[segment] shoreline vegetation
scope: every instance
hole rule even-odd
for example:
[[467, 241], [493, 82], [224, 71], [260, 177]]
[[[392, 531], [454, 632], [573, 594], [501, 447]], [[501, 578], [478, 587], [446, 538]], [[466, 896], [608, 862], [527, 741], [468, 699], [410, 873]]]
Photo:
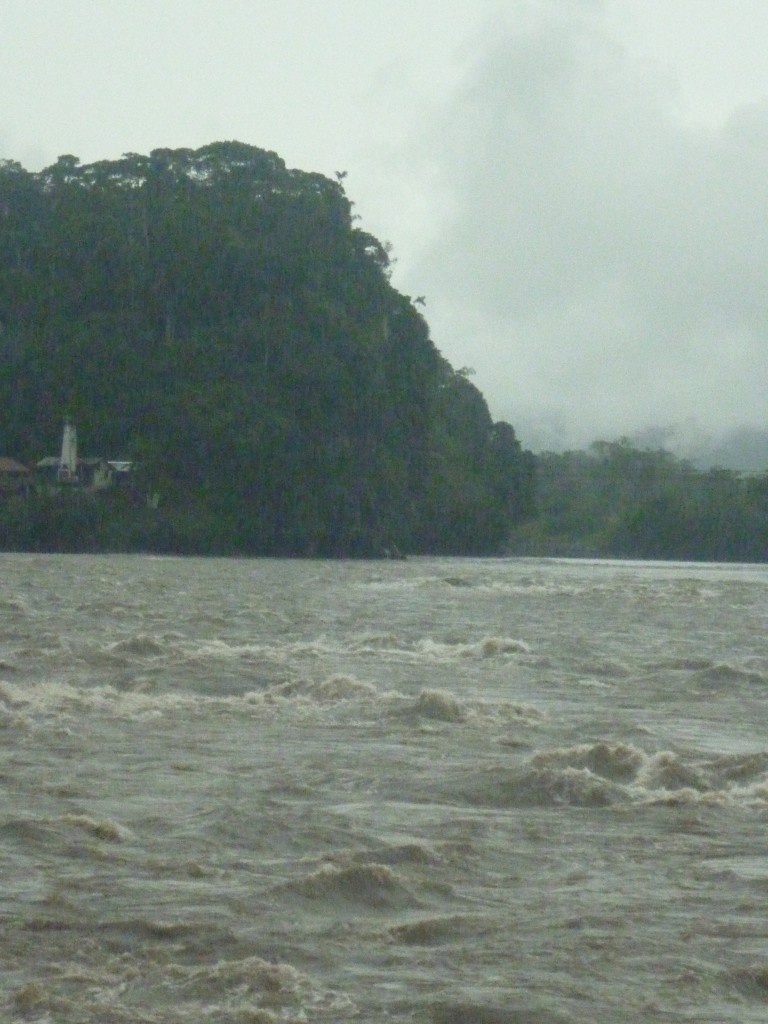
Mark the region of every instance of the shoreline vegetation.
[[88, 492], [71, 491], [35, 493], [0, 501], [0, 551], [107, 553], [142, 553], [183, 555], [399, 558], [409, 554], [449, 554], [532, 557], [597, 558], [715, 562], [768, 562], [768, 474], [743, 474], [725, 469], [701, 470], [663, 450], [640, 450], [622, 441], [597, 443], [586, 451], [541, 454], [535, 458], [535, 503], [531, 516], [513, 528], [496, 550], [476, 551], [400, 551], [397, 546], [330, 552], [306, 547], [302, 550], [264, 551], [248, 522], [213, 514], [204, 503], [150, 506], [135, 489]]
[[639, 449], [624, 439], [614, 442], [597, 441], [585, 451], [537, 454], [535, 464], [536, 497], [534, 513], [529, 520], [513, 528], [505, 551], [513, 554], [564, 557], [599, 557], [664, 560], [735, 562], [768, 562], [768, 474], [746, 474], [722, 468], [702, 470], [663, 449]]
[[29, 486], [25, 497], [0, 489], [0, 550], [137, 552], [320, 557], [386, 557], [392, 553], [450, 555], [547, 554], [736, 560], [768, 560], [768, 476], [742, 477], [725, 469], [702, 473], [663, 451], [637, 450], [627, 442], [599, 442], [586, 452], [532, 454], [522, 448], [510, 423], [494, 421], [469, 369], [453, 369], [432, 340], [421, 301], [402, 294], [391, 285], [391, 247], [361, 229], [341, 180], [288, 168], [277, 154], [237, 142], [216, 142], [198, 149], [161, 149], [85, 165], [69, 154], [41, 172], [29, 172], [13, 160], [0, 161], [0, 457], [32, 467], [52, 458], [66, 418], [75, 423], [85, 451], [136, 467], [129, 487], [99, 490]]

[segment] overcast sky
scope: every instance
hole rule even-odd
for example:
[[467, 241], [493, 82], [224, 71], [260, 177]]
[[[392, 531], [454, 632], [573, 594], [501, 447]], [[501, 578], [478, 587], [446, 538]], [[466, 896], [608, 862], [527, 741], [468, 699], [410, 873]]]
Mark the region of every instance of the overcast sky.
[[292, 167], [327, 173], [346, 170], [345, 185], [365, 228], [395, 247], [394, 284], [408, 295], [424, 295], [434, 341], [455, 367], [471, 366], [495, 417], [510, 420], [527, 446], [580, 445], [657, 426], [713, 434], [742, 425], [766, 427], [768, 388], [768, 5], [764, 0], [277, 0], [0, 0], [0, 154], [36, 171], [68, 152], [87, 162], [160, 147], [194, 146], [234, 138], [278, 153]]

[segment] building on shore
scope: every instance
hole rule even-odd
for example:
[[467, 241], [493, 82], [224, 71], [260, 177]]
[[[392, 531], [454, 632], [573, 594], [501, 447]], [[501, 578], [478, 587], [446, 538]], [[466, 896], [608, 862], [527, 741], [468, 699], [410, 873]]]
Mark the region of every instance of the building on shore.
[[32, 488], [33, 473], [30, 468], [9, 457], [0, 457], [0, 499], [15, 496], [27, 496]]
[[71, 420], [65, 419], [60, 455], [46, 457], [36, 462], [36, 481], [39, 489], [48, 492], [71, 488], [89, 492], [101, 491], [114, 486], [124, 486], [131, 476], [133, 463], [123, 460], [111, 460], [101, 457], [81, 457], [78, 452], [77, 431]]

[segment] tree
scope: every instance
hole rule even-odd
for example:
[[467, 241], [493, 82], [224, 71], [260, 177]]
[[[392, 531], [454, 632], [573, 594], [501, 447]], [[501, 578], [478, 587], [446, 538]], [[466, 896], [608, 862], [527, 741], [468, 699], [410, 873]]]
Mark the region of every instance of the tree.
[[[296, 554], [374, 554], [384, 550], [496, 551], [529, 502], [530, 470], [511, 429], [493, 424], [482, 396], [462, 372], [455, 373], [437, 351], [423, 316], [390, 282], [391, 247], [356, 226], [340, 179], [289, 169], [276, 154], [232, 141], [191, 149], [163, 149], [85, 165], [69, 154], [35, 175], [10, 162], [0, 165], [0, 237], [0, 345], [14, 376], [0, 385], [0, 429], [11, 453], [30, 461], [53, 452], [64, 413], [75, 416], [90, 453], [131, 458], [140, 466], [143, 486], [163, 494], [157, 529], [125, 530], [131, 540], [172, 550]], [[98, 536], [115, 536], [110, 524], [88, 520]], [[60, 535], [76, 536], [71, 524]]]

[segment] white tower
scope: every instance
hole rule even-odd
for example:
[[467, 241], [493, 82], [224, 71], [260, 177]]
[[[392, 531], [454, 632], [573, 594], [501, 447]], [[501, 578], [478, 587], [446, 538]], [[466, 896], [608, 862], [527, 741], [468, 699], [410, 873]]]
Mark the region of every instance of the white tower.
[[64, 423], [61, 454], [59, 462], [58, 479], [63, 482], [75, 482], [77, 478], [77, 440], [76, 429], [72, 422], [67, 418]]

